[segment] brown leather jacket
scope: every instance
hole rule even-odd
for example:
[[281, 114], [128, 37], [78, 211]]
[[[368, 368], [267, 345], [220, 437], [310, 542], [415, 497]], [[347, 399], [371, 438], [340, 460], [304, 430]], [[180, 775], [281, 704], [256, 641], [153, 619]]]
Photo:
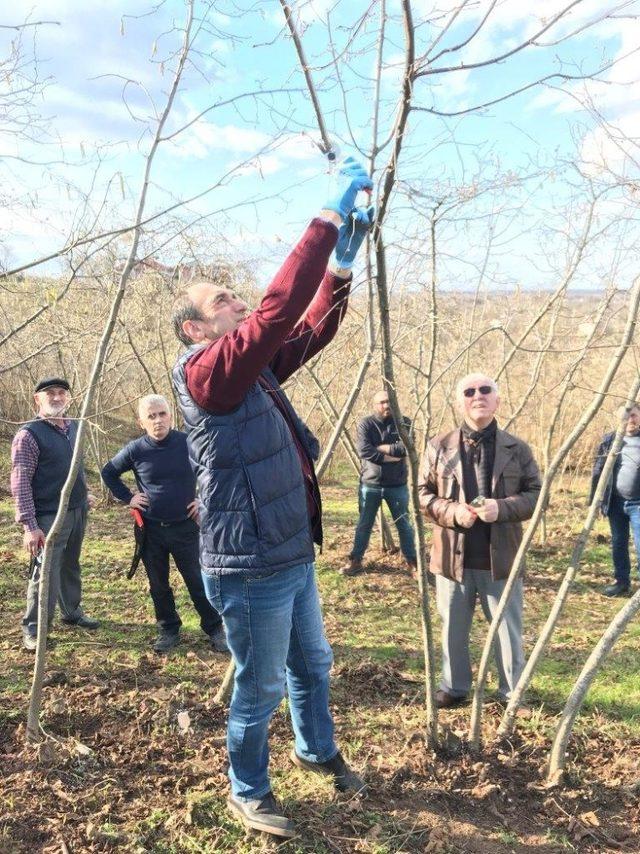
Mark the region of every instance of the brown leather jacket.
[[[454, 517], [456, 506], [465, 502], [460, 447], [460, 428], [431, 439], [422, 460], [419, 490], [421, 507], [426, 516], [435, 522], [431, 551], [430, 571], [460, 582], [463, 578], [464, 529], [456, 524]], [[491, 526], [491, 573], [494, 580], [507, 578], [522, 537], [522, 521], [531, 518], [541, 487], [539, 470], [527, 443], [498, 428], [496, 435], [495, 457], [492, 478], [492, 497], [496, 499], [499, 507], [498, 518]]]

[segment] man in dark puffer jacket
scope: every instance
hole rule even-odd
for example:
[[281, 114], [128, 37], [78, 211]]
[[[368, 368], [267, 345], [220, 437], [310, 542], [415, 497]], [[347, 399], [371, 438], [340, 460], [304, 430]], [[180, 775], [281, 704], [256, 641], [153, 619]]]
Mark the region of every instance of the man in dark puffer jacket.
[[[230, 279], [196, 281], [175, 303], [174, 326], [179, 339], [191, 347], [174, 368], [174, 382], [185, 420], [191, 461], [197, 476], [202, 507], [200, 521], [201, 564], [207, 596], [223, 619], [236, 670], [227, 734], [231, 787], [228, 807], [247, 827], [290, 838], [296, 832], [291, 821], [283, 815], [272, 794], [268, 771], [268, 725], [287, 688], [296, 744], [290, 758], [298, 767], [332, 776], [338, 790], [356, 792], [365, 788], [361, 779], [348, 767], [335, 744], [333, 723], [328, 704], [332, 652], [325, 637], [314, 573], [314, 542], [322, 543], [320, 496], [313, 466], [318, 447], [279, 386], [332, 339], [345, 312], [354, 256], [373, 220], [373, 210], [355, 209], [356, 194], [373, 186], [365, 171], [350, 158], [342, 166], [336, 195], [312, 222], [268, 288], [257, 310], [247, 316], [247, 305], [232, 292]], [[336, 256], [331, 270], [326, 269], [333, 248]]]

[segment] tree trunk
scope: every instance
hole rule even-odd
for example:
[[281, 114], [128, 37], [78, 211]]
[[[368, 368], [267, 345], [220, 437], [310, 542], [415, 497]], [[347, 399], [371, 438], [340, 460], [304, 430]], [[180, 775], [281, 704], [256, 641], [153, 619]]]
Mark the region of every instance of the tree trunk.
[[26, 736], [29, 743], [39, 740], [39, 719], [42, 700], [43, 679], [46, 660], [47, 621], [47, 607], [52, 553], [66, 514], [70, 495], [80, 467], [85, 443], [88, 418], [93, 411], [93, 404], [108, 347], [117, 319], [120, 306], [124, 297], [125, 288], [133, 268], [141, 233], [141, 223], [146, 201], [152, 163], [160, 141], [162, 131], [172, 107], [189, 49], [191, 25], [193, 17], [193, 0], [190, 0], [183, 44], [176, 72], [166, 105], [158, 124], [155, 136], [146, 160], [142, 186], [137, 208], [131, 248], [118, 285], [96, 353], [87, 390], [82, 405], [77, 436], [68, 476], [61, 493], [60, 501], [53, 525], [46, 538], [42, 564], [39, 597], [38, 630], [33, 678], [28, 711]]
[[231, 697], [234, 685], [235, 663], [232, 658], [224, 675], [223, 680], [217, 692], [214, 697], [214, 702], [223, 705], [228, 705], [229, 701]]
[[565, 770], [567, 745], [576, 719], [588, 691], [596, 675], [605, 662], [613, 647], [626, 628], [628, 624], [640, 610], [640, 588], [627, 603], [618, 611], [587, 660], [577, 680], [565, 705], [556, 733], [550, 754], [548, 776], [549, 782], [558, 782]]

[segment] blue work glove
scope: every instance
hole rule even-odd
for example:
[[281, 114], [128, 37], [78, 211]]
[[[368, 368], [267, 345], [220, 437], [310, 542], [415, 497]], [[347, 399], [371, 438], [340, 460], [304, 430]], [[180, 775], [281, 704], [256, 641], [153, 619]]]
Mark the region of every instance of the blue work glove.
[[347, 270], [352, 267], [358, 251], [366, 235], [370, 230], [375, 218], [375, 209], [373, 205], [366, 208], [354, 208], [349, 216], [339, 229], [338, 240], [334, 252], [336, 266]]
[[369, 190], [373, 189], [373, 183], [364, 168], [352, 157], [347, 157], [341, 164], [337, 176], [337, 180], [334, 194], [322, 208], [326, 210], [331, 210], [338, 213], [345, 221], [355, 206], [358, 192], [364, 190]]

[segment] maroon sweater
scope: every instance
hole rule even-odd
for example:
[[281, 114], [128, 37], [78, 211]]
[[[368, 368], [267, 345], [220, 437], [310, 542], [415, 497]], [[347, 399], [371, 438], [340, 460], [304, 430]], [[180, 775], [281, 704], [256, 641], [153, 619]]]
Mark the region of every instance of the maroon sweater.
[[[338, 231], [335, 225], [322, 219], [314, 219], [267, 289], [258, 308], [235, 329], [195, 353], [187, 363], [185, 371], [187, 387], [192, 397], [201, 408], [216, 414], [225, 414], [239, 406], [254, 382], [258, 380], [263, 369], [268, 366], [282, 384], [300, 367], [324, 348], [334, 337], [346, 311], [350, 281], [336, 277], [326, 269], [329, 257], [336, 243]], [[307, 499], [314, 536], [320, 529], [320, 498], [312, 462], [300, 444], [278, 396], [274, 394], [273, 399], [291, 431], [298, 451], [307, 489]], [[265, 380], [260, 378], [261, 384], [268, 390]]]

